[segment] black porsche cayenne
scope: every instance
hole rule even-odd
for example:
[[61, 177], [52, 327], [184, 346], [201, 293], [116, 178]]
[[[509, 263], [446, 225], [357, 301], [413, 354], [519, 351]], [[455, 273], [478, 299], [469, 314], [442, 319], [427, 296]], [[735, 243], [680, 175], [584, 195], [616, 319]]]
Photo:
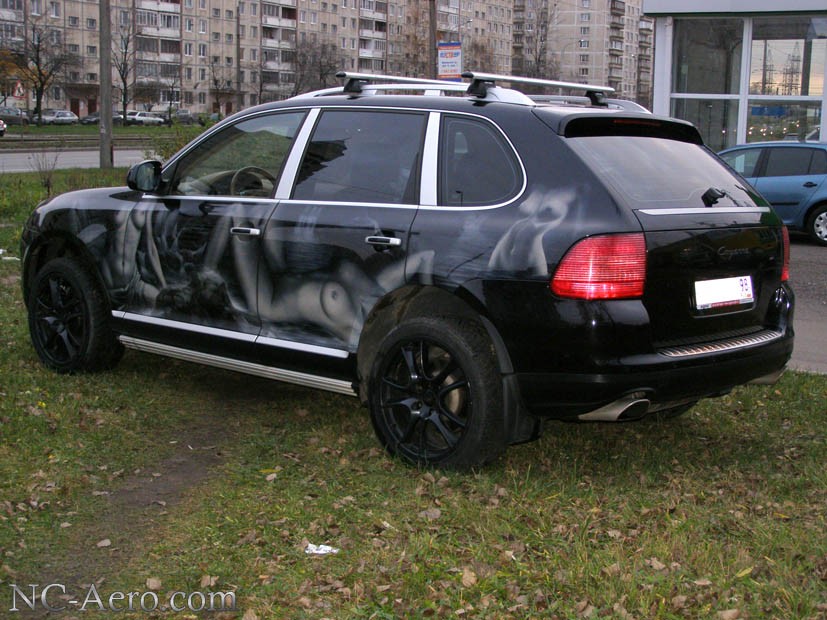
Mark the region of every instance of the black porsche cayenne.
[[22, 234], [23, 286], [34, 348], [44, 363], [58, 372], [98, 371], [114, 366], [126, 347], [360, 397], [368, 407], [378, 438], [390, 452], [414, 463], [468, 468], [489, 461], [510, 445], [537, 437], [543, 419], [624, 420], [655, 414], [670, 418], [741, 383], [776, 378], [793, 351], [793, 294], [788, 285], [787, 231], [765, 201], [705, 148], [696, 129], [687, 123], [627, 109], [606, 99], [611, 89], [585, 86], [589, 100], [538, 101], [496, 83], [534, 81], [475, 73], [463, 84], [351, 74], [345, 86], [243, 110], [203, 134], [166, 163], [146, 161], [130, 169], [126, 187], [71, 192], [51, 199], [36, 208]]

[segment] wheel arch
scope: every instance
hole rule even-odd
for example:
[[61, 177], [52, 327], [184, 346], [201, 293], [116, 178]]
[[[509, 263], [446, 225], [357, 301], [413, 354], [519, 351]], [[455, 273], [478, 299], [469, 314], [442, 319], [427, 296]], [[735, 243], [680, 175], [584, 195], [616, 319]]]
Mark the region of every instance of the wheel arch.
[[374, 307], [365, 322], [360, 339], [357, 355], [357, 369], [359, 381], [359, 397], [363, 403], [367, 402], [367, 378], [370, 373], [370, 367], [376, 351], [384, 336], [394, 327], [407, 319], [418, 316], [452, 316], [474, 321], [482, 325], [490, 338], [495, 350], [500, 374], [507, 374], [513, 372], [513, 365], [505, 344], [494, 324], [487, 317], [484, 309], [477, 298], [467, 289], [460, 287], [454, 293], [436, 286], [409, 285], [396, 290], [383, 297]]
[[31, 283], [39, 270], [50, 261], [58, 258], [67, 257], [76, 259], [85, 265], [108, 301], [109, 297], [95, 259], [85, 244], [76, 237], [61, 230], [42, 234], [27, 250], [22, 271], [22, 287], [24, 299], [24, 303], [28, 303]]

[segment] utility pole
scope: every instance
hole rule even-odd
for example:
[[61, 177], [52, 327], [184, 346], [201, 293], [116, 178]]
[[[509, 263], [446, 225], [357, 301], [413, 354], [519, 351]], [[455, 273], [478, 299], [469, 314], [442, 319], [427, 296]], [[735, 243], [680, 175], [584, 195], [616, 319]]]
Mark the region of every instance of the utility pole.
[[430, 51], [429, 58], [430, 64], [431, 78], [435, 79], [438, 77], [437, 56], [437, 11], [436, 0], [429, 0], [429, 41]]
[[100, 30], [100, 104], [99, 128], [100, 134], [100, 169], [111, 169], [113, 165], [112, 122], [113, 117], [112, 110], [111, 33], [111, 11], [110, 0], [100, 0], [99, 14]]

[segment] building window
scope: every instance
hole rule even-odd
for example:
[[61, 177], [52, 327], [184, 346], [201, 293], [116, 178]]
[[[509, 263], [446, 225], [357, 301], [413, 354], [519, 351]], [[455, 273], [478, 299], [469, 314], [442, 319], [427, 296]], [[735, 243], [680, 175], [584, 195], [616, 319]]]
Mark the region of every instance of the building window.
[[207, 30], [207, 21], [203, 19], [199, 20], [199, 33], [202, 34], [206, 34]]
[[76, 16], [69, 16], [68, 19], [68, 25], [71, 27], [78, 27], [79, 25], [79, 18]]
[[589, 41], [587, 40], [580, 40], [578, 43], [580, 48], [589, 48]]
[[207, 45], [203, 43], [199, 43], [198, 46], [198, 56], [202, 58], [205, 58], [207, 54]]
[[589, 74], [589, 68], [587, 67], [581, 67], [579, 70], [579, 75], [582, 77], [587, 77]]
[[228, 44], [232, 44], [234, 39], [233, 34], [229, 33], [226, 33], [225, 36], [225, 43]]
[[97, 29], [97, 20], [92, 18], [87, 18], [86, 23], [87, 30], [88, 29], [93, 30]]
[[97, 46], [91, 46], [91, 45], [86, 47], [86, 52], [88, 56], [96, 56], [97, 54]]
[[591, 20], [591, 14], [589, 13], [581, 13], [580, 16], [580, 21], [583, 22], [590, 22]]
[[90, 82], [97, 82], [98, 78], [98, 74], [96, 73], [87, 73], [86, 76], [86, 80]]
[[202, 80], [200, 81], [206, 80], [206, 69], [204, 68], [200, 68], [199, 71], [199, 80]]
[[212, 35], [212, 41], [215, 42], [219, 42], [220, 40], [220, 33], [216, 32], [213, 32]]
[[60, 6], [58, 2], [56, 2], [52, 1], [51, 3], [50, 1], [50, 13], [51, 17], [57, 18], [60, 17]]
[[679, 93], [718, 94], [737, 94], [739, 90], [743, 25], [743, 19], [711, 18], [709, 19], [678, 19], [674, 20], [673, 49], [673, 57], [681, 59], [678, 69], [673, 72], [673, 92]]
[[220, 18], [220, 8], [213, 8], [212, 11], [212, 17], [215, 18]]
[[187, 43], [184, 43], [184, 55], [187, 56], [192, 56], [193, 54], [193, 43], [189, 42], [185, 42]]
[[193, 18], [186, 18], [185, 21], [185, 28], [186, 32], [193, 32], [194, 26], [194, 22]]

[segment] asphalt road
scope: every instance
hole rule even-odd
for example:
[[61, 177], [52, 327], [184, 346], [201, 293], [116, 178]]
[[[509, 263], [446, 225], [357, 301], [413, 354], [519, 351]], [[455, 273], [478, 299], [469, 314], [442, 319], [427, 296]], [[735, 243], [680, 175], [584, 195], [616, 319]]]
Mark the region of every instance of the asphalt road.
[[790, 281], [796, 296], [796, 305], [794, 323], [796, 334], [795, 348], [790, 366], [796, 369], [827, 374], [827, 247], [818, 246], [803, 235], [793, 235], [791, 244]]
[[[31, 172], [52, 167], [59, 169], [66, 168], [99, 168], [100, 162], [100, 154], [98, 149], [92, 150], [66, 150], [58, 152], [29, 152], [13, 150], [0, 151], [0, 172]], [[127, 167], [145, 159], [145, 152], [140, 149], [114, 150], [114, 163], [116, 167]], [[54, 164], [56, 156], [58, 161]]]
[[[796, 341], [794, 353], [790, 366], [796, 369], [827, 374], [827, 247], [817, 246], [804, 235], [793, 235], [791, 251], [791, 282], [796, 295], [796, 308], [795, 319]], [[0, 172], [27, 172], [37, 170], [39, 161], [44, 155], [30, 152], [10, 151], [0, 153]], [[73, 150], [58, 153], [57, 168], [79, 167], [84, 168], [99, 168], [99, 150]], [[138, 148], [114, 151], [115, 166], [126, 167], [145, 159], [145, 152]]]

